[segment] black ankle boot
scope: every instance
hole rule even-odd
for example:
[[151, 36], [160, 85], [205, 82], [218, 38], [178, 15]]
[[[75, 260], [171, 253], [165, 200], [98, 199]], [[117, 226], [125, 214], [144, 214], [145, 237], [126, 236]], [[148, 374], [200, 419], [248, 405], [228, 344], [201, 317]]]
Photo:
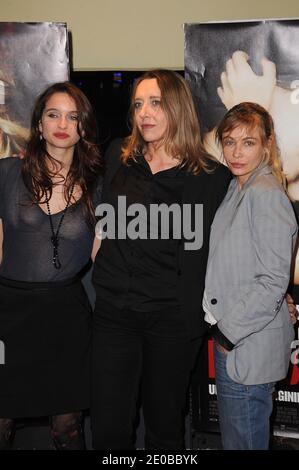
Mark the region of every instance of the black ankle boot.
[[5, 450], [11, 450], [14, 436], [15, 432], [15, 428], [14, 425], [10, 425], [6, 428], [0, 431], [0, 451]]

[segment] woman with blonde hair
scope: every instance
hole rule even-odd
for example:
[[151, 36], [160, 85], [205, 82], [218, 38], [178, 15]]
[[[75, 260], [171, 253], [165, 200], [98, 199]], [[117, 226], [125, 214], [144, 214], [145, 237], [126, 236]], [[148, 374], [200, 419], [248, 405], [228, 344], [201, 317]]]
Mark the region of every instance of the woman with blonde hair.
[[[139, 395], [142, 403], [145, 426], [145, 447], [153, 449], [180, 449], [184, 447], [183, 431], [187, 389], [192, 368], [205, 330], [201, 305], [208, 248], [209, 230], [214, 214], [226, 191], [230, 177], [229, 171], [206, 153], [203, 148], [198, 120], [191, 93], [185, 80], [177, 73], [167, 70], [154, 70], [146, 73], [135, 82], [131, 102], [132, 133], [126, 140], [112, 142], [106, 157], [107, 170], [103, 190], [103, 202], [113, 207], [115, 230], [102, 234], [102, 244], [95, 261], [93, 279], [97, 296], [94, 318], [92, 399], [91, 416], [94, 449], [128, 449], [133, 447], [133, 427]], [[149, 217], [153, 209], [159, 209], [161, 217], [154, 221]], [[139, 222], [132, 216], [139, 211]], [[128, 206], [124, 213], [122, 205], [125, 201]]]
[[272, 395], [276, 381], [285, 378], [289, 366], [291, 347], [294, 332], [285, 297], [291, 275], [291, 263], [297, 235], [297, 225], [293, 209], [285, 190], [285, 178], [282, 172], [272, 118], [264, 108], [255, 103], [245, 102], [233, 107], [224, 117], [217, 129], [217, 137], [222, 147], [224, 159], [234, 176], [227, 193], [215, 216], [211, 229], [210, 244], [203, 305], [206, 314], [204, 319], [210, 324], [215, 343], [214, 352], [218, 406], [223, 448], [236, 450], [267, 449], [269, 444], [269, 420], [272, 410]]

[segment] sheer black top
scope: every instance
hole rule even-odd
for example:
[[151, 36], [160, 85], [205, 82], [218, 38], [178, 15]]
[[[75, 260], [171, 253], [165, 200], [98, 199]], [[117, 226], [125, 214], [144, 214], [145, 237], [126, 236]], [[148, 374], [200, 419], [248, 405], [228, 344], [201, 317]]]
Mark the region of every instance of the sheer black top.
[[[90, 258], [94, 236], [94, 227], [87, 223], [80, 200], [68, 208], [59, 233], [59, 256], [62, 267], [56, 270], [52, 263], [53, 257], [53, 247], [51, 241], [51, 230], [48, 216], [38, 205], [30, 202], [30, 196], [23, 182], [21, 171], [22, 165], [22, 160], [15, 158], [5, 158], [0, 160], [0, 216], [2, 220], [4, 237], [2, 262], [0, 266], [0, 276], [10, 279], [32, 282], [45, 282], [65, 280], [74, 277], [85, 267]], [[102, 179], [100, 176], [94, 196], [94, 206], [100, 203], [102, 184]], [[53, 224], [56, 231], [62, 212], [52, 215]]]
[[[119, 309], [126, 307], [134, 311], [147, 312], [161, 311], [165, 309], [179, 307], [178, 292], [177, 257], [180, 238], [174, 237], [172, 219], [170, 213], [169, 238], [165, 240], [161, 233], [161, 219], [158, 219], [157, 227], [152, 227], [152, 221], [149, 216], [151, 204], [158, 205], [163, 204], [168, 207], [174, 204], [181, 205], [186, 172], [183, 168], [175, 167], [153, 174], [147, 162], [141, 154], [135, 161], [131, 159], [129, 165], [121, 164], [105, 194], [104, 201], [114, 207], [116, 235], [115, 239], [104, 239], [96, 259], [93, 279], [98, 297], [102, 300]], [[139, 237], [132, 239], [128, 233], [129, 226], [134, 217], [120, 215], [119, 196], [125, 197], [126, 209], [136, 203], [141, 204], [145, 212], [139, 219], [142, 226], [146, 223], [146, 238]], [[157, 233], [157, 238], [152, 238], [149, 232], [154, 228]], [[119, 236], [119, 230], [125, 232], [125, 236]]]

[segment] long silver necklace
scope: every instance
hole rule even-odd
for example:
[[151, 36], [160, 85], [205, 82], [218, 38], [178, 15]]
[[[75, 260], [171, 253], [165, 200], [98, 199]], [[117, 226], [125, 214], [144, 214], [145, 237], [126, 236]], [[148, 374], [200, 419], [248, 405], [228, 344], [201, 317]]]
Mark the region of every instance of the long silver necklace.
[[51, 242], [53, 246], [53, 255], [52, 262], [54, 266], [57, 270], [61, 268], [61, 263], [59, 257], [58, 249], [59, 243], [59, 235], [60, 229], [66, 213], [69, 207], [73, 193], [74, 189], [74, 184], [73, 184], [70, 191], [65, 208], [62, 212], [56, 231], [55, 232], [54, 228], [51, 211], [50, 210], [49, 199], [47, 195], [46, 196], [46, 202], [49, 219], [52, 236], [51, 237]]

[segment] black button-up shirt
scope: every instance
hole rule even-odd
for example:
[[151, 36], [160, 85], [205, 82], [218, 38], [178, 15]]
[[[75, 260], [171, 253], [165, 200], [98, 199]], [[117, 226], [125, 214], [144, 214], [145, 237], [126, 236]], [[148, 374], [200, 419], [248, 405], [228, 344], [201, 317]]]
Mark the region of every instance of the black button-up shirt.
[[[138, 156], [136, 161], [131, 159], [128, 165], [121, 165], [114, 177], [104, 197], [104, 202], [110, 204], [114, 207], [116, 216], [116, 239], [104, 239], [96, 259], [96, 267], [93, 280], [97, 291], [98, 298], [117, 308], [129, 308], [136, 311], [147, 312], [162, 310], [178, 306], [178, 278], [180, 274], [177, 265], [178, 247], [180, 240], [174, 235], [172, 217], [170, 219], [168, 239], [161, 239], [161, 219], [155, 227], [149, 223], [149, 211], [152, 204], [159, 205], [163, 203], [167, 205], [177, 204], [181, 207], [184, 183], [186, 174], [184, 169], [176, 167], [153, 174], [147, 162], [143, 156]], [[126, 196], [126, 208], [133, 204], [140, 203], [145, 209], [138, 213], [138, 219], [142, 227], [147, 222], [146, 239], [139, 238], [135, 239], [127, 237], [123, 239], [117, 238], [118, 228], [122, 231], [128, 230], [136, 215], [119, 217], [118, 210], [118, 196]], [[158, 239], [149, 239], [150, 230], [154, 230], [158, 235]]]

